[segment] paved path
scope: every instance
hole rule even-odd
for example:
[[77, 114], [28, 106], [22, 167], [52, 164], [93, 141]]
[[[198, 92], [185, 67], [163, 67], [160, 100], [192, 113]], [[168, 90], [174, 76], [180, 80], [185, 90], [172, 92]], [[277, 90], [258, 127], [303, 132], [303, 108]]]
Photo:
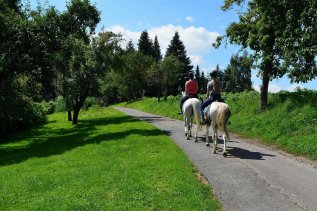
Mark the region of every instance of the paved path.
[[[187, 155], [192, 162], [197, 166], [203, 176], [208, 180], [216, 195], [223, 204], [225, 211], [236, 211], [279, 210], [283, 211], [302, 210], [310, 210], [317, 211], [317, 171], [313, 165], [298, 161], [291, 157], [279, 152], [257, 144], [253, 144], [240, 138], [232, 137], [228, 145], [228, 158], [223, 158], [222, 153], [214, 154], [211, 153], [211, 147], [206, 147], [204, 142], [205, 138], [205, 130], [199, 134], [200, 139], [198, 143], [194, 143], [194, 140], [186, 140], [184, 134], [183, 122], [131, 109], [115, 107], [119, 110], [127, 114], [138, 118], [154, 125], [163, 131], [173, 139]], [[222, 148], [222, 143], [218, 147]]]

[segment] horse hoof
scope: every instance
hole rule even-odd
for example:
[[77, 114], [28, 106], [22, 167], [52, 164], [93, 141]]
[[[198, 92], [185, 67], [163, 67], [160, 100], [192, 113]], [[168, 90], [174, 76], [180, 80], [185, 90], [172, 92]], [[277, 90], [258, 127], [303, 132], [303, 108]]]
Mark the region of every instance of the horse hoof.
[[216, 151], [212, 151], [212, 154], [216, 154]]
[[187, 133], [185, 133], [185, 137], [187, 137]]
[[227, 157], [227, 152], [223, 152], [223, 156], [226, 157]]

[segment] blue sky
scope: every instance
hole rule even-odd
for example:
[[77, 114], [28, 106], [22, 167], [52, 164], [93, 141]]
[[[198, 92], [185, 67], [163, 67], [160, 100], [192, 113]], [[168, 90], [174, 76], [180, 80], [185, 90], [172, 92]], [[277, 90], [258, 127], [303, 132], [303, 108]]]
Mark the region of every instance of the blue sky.
[[[135, 47], [142, 31], [147, 30], [153, 41], [156, 34], [163, 54], [175, 32], [178, 31], [180, 35], [180, 39], [184, 42], [187, 52], [194, 66], [198, 65], [206, 74], [210, 72], [219, 64], [221, 69], [227, 67], [231, 56], [237, 52], [239, 47], [234, 45], [222, 46], [218, 49], [213, 49], [212, 44], [218, 35], [223, 35], [227, 26], [232, 22], [238, 20], [237, 8], [230, 11], [224, 12], [220, 9], [225, 0], [127, 0], [91, 0], [91, 3], [96, 5], [101, 14], [101, 21], [96, 29], [99, 31], [103, 28], [114, 32], [121, 33], [126, 41], [132, 40], [135, 45]], [[291, 84], [287, 76], [270, 82], [269, 91], [274, 92], [282, 90], [292, 90], [296, 87], [300, 87], [317, 90], [317, 79], [307, 83], [295, 84]], [[61, 11], [65, 9], [66, 1], [56, 0], [48, 0], [49, 5], [57, 6], [56, 8]], [[257, 71], [253, 69], [252, 74], [253, 85], [257, 90], [262, 81], [256, 75]], [[35, 7], [37, 0], [31, 0], [31, 4]], [[121, 44], [125, 46], [126, 42]]]

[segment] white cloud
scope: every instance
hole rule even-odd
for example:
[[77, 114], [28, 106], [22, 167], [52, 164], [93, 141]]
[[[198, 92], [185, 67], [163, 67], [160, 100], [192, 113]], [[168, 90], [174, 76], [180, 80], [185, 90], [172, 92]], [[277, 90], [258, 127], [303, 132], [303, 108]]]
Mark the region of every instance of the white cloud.
[[190, 23], [194, 22], [193, 21], [193, 18], [190, 16], [188, 16], [185, 18], [187, 22], [188, 21]]
[[196, 55], [191, 55], [190, 58], [191, 61], [193, 66], [194, 66], [194, 70], [196, 66], [197, 65], [204, 64], [204, 60], [202, 56]]
[[[282, 90], [283, 89], [279, 86], [274, 84], [270, 84], [272, 85], [269, 85], [268, 90], [268, 92], [272, 93], [276, 93]], [[253, 88], [254, 89], [258, 92], [260, 93], [260, 85], [256, 84], [258, 85], [254, 85]]]
[[[291, 92], [297, 91], [295, 90], [297, 89], [303, 89], [304, 87], [298, 84], [293, 85], [286, 88], [284, 88], [275, 84], [270, 84], [268, 88], [268, 92], [272, 93], [276, 93], [280, 91], [285, 90]], [[256, 85], [254, 85], [253, 88], [254, 89], [258, 92], [260, 93], [260, 85], [258, 84]]]
[[[147, 30], [151, 39], [154, 40], [155, 35], [157, 36], [163, 56], [170, 42], [176, 31], [178, 31], [181, 40], [184, 44], [187, 51], [187, 55], [192, 59], [193, 64], [202, 66], [204, 62], [202, 55], [209, 53], [212, 49], [212, 45], [220, 34], [217, 32], [211, 32], [203, 27], [186, 27], [171, 25], [172, 24], [158, 27], [153, 27]], [[126, 41], [122, 43], [123, 48], [131, 38], [136, 48], [141, 32], [137, 31], [131, 31], [119, 25], [115, 25], [105, 29], [116, 33], [120, 33]]]
[[286, 90], [287, 90], [291, 92], [293, 92], [297, 90], [298, 89], [303, 89], [304, 87], [300, 85], [296, 84], [297, 85], [293, 85], [287, 88]]

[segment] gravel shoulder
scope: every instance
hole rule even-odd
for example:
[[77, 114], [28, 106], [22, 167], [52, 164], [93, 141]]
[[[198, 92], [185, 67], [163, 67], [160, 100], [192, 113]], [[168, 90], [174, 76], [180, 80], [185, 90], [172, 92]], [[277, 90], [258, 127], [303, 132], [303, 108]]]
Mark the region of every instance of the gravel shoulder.
[[139, 119], [150, 123], [160, 129], [166, 134], [185, 152], [188, 157], [196, 166], [212, 187], [216, 195], [223, 204], [225, 210], [253, 210], [317, 210], [317, 175], [316, 162], [306, 160], [305, 158], [296, 158], [288, 154], [267, 146], [263, 146], [256, 141], [245, 139], [237, 135], [231, 134], [230, 141], [228, 144], [228, 157], [224, 158], [221, 153], [222, 145], [222, 140], [219, 136], [218, 154], [211, 154], [211, 147], [206, 147], [205, 142], [205, 129], [199, 133], [199, 142], [195, 144], [193, 139], [187, 141], [184, 135], [184, 122], [131, 109], [119, 107], [113, 107], [116, 109]]

